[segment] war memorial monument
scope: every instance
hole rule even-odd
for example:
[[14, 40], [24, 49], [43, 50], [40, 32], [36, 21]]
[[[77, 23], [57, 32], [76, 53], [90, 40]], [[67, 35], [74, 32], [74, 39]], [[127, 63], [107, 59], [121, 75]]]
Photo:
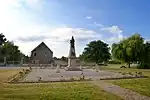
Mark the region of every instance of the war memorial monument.
[[82, 69], [82, 65], [78, 66], [77, 67], [76, 60], [77, 60], [75, 50], [75, 41], [73, 35], [70, 41], [70, 47], [68, 59], [68, 65], [65, 67], [60, 67], [60, 65], [56, 65], [58, 66], [54, 68], [41, 68], [43, 69], [36, 67], [31, 69], [33, 70], [21, 81], [24, 82], [37, 82], [39, 78], [39, 76], [42, 81], [59, 81], [63, 78], [64, 79], [66, 78], [79, 77], [84, 74], [85, 78], [89, 77], [93, 79], [92, 80], [98, 79], [99, 81], [100, 77], [107, 76], [105, 77], [109, 76], [116, 75], [115, 73], [111, 72], [109, 72], [101, 71], [95, 68], [94, 70], [91, 66], [91, 69], [84, 67], [86, 68]]

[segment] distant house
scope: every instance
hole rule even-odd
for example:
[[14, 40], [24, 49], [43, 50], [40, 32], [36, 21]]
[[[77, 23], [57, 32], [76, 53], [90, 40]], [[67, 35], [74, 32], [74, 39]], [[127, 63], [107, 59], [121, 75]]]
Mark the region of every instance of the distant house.
[[36, 63], [41, 64], [50, 64], [53, 60], [53, 53], [47, 45], [43, 42], [39, 44], [36, 48], [31, 51], [31, 55], [30, 60], [32, 64], [38, 64]]

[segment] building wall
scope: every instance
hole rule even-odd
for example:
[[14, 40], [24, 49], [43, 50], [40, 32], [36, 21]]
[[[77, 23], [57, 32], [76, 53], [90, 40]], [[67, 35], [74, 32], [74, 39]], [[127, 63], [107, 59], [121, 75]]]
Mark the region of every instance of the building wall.
[[31, 63], [37, 63], [44, 64], [48, 64], [52, 62], [53, 58], [53, 52], [50, 51], [46, 46], [42, 45], [40, 46], [31, 52]]

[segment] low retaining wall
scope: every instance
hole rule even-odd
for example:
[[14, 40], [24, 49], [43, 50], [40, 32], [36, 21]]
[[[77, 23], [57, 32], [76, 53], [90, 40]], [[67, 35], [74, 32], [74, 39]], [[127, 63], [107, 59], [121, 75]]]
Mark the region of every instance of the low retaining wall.
[[137, 76], [135, 77], [126, 77], [114, 78], [100, 78], [100, 80], [113, 80], [126, 79], [130, 79], [143, 78], [150, 78], [147, 76]]
[[65, 80], [53, 81], [34, 81], [30, 82], [32, 81], [19, 82], [9, 82], [14, 84], [27, 83], [48, 83], [61, 82], [81, 82], [88, 81], [92, 81], [94, 80], [86, 79], [84, 80]]

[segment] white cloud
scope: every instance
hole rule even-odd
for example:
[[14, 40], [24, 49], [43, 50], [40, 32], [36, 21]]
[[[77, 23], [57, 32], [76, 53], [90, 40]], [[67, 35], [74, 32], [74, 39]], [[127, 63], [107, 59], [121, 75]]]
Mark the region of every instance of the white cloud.
[[112, 26], [110, 27], [105, 27], [100, 29], [103, 31], [109, 32], [115, 34], [119, 34], [123, 32], [124, 31], [117, 26]]
[[[46, 24], [39, 24], [37, 19], [38, 19], [38, 16], [36, 16], [32, 13], [31, 12], [24, 9], [24, 5], [29, 6], [29, 8], [34, 9], [38, 9], [43, 6], [41, 5], [43, 0], [0, 0], [0, 15], [1, 13], [0, 20], [0, 32], [3, 32], [7, 39], [9, 40], [13, 40], [15, 44], [19, 46], [19, 48], [23, 53], [28, 54], [29, 54], [31, 50], [37, 46], [40, 42], [44, 41], [54, 52], [54, 56], [58, 56], [59, 57], [63, 56], [67, 56], [69, 51], [69, 41], [72, 35], [73, 37], [74, 35], [76, 42], [76, 49], [77, 55], [83, 51], [84, 47], [89, 41], [98, 39], [103, 40], [106, 42], [109, 42], [108, 39], [109, 38], [111, 42], [123, 37], [122, 32], [118, 26], [112, 26], [110, 31], [110, 28], [108, 28], [110, 33], [116, 33], [109, 37], [105, 37], [100, 33], [102, 32], [98, 33], [96, 31], [87, 29], [79, 28], [68, 27], [64, 25], [65, 26], [56, 27], [52, 27]], [[96, 23], [94, 23], [94, 24], [99, 27], [101, 28], [105, 27], [100, 24]], [[86, 19], [91, 19], [92, 17], [87, 15]]]
[[18, 8], [23, 7], [24, 4], [28, 6], [29, 7], [34, 7], [39, 8], [39, 6], [41, 6], [43, 0], [0, 0], [0, 8], [4, 8], [0, 10], [2, 11], [3, 10], [7, 10], [5, 9], [9, 10], [7, 9]]
[[121, 30], [119, 26], [114, 26], [116, 25], [109, 27], [103, 27], [99, 29], [105, 33], [105, 34], [109, 34], [109, 38], [107, 40], [108, 43], [111, 44], [115, 42], [118, 42], [124, 38], [123, 33], [122, 35], [123, 31], [122, 28]]
[[[0, 19], [0, 32], [6, 33], [4, 34], [10, 39], [14, 37], [24, 35], [24, 34], [29, 35], [34, 34], [38, 32], [38, 33], [43, 31], [43, 28], [45, 28], [45, 25], [44, 27], [40, 27], [40, 28], [35, 24], [33, 23], [33, 21], [35, 19], [32, 13], [27, 12], [26, 10], [20, 8], [23, 8], [23, 4], [26, 2], [28, 5], [29, 6], [34, 5], [32, 4], [37, 4], [37, 2], [40, 3], [40, 0], [0, 0], [0, 16], [1, 14]], [[15, 34], [16, 35], [11, 35], [11, 34]], [[33, 27], [33, 24], [35, 25]]]
[[[8, 40], [10, 40], [14, 41], [15, 44], [19, 46], [19, 48], [23, 53], [28, 54], [34, 48], [42, 41], [45, 41], [48, 46], [54, 51], [54, 55], [57, 56], [61, 56], [65, 55], [66, 56], [68, 55], [69, 45], [69, 40], [73, 34], [74, 37], [75, 35], [75, 39], [85, 40], [87, 39], [88, 40], [95, 37], [96, 32], [93, 32], [95, 31], [79, 28], [73, 28], [64, 26], [62, 27], [52, 27], [48, 25], [42, 24], [38, 24], [38, 20], [35, 21], [36, 16], [23, 8], [24, 5], [28, 6], [33, 9], [40, 7], [36, 5], [42, 4], [41, 3], [41, 0], [1, 0], [0, 3], [0, 15], [1, 13], [0, 22], [0, 32], [4, 33], [4, 34]], [[81, 53], [81, 48], [83, 44], [79, 44], [77, 41], [76, 44], [81, 46], [77, 46], [77, 55], [80, 51]]]
[[22, 3], [26, 4], [27, 6], [33, 9], [40, 10], [41, 10], [44, 2], [44, 0], [19, 0], [23, 2]]
[[96, 22], [93, 23], [93, 24], [98, 27], [103, 27], [103, 24], [100, 24]]
[[92, 16], [87, 16], [84, 18], [88, 19], [92, 19]]
[[50, 36], [55, 36], [60, 37], [65, 40], [68, 39], [70, 39], [71, 36], [75, 36], [77, 38], [86, 39], [95, 37], [95, 34], [96, 32], [92, 30], [90, 30], [79, 28], [74, 28], [64, 27], [62, 28], [56, 28], [52, 30], [51, 30], [50, 34], [52, 35]]
[[[100, 38], [101, 38], [101, 35], [97, 35], [95, 31], [86, 29], [78, 28], [63, 27], [59, 27], [57, 28], [53, 28], [44, 33], [38, 35], [34, 35], [25, 37], [19, 37], [15, 40], [17, 40], [16, 43], [19, 43], [21, 50], [23, 50], [23, 52], [29, 53], [26, 51], [31, 51], [33, 49], [33, 43], [32, 43], [33, 41], [35, 45], [36, 44], [34, 47], [39, 43], [42, 41], [46, 42], [50, 48], [54, 51], [54, 55], [59, 57], [65, 55], [63, 56], [67, 56], [68, 55], [69, 47], [69, 40], [70, 40], [72, 36], [74, 36], [76, 41], [76, 45], [77, 55], [82, 52], [83, 48], [86, 44], [85, 42], [81, 44], [80, 42], [83, 40], [85, 41], [86, 40], [87, 42], [93, 39]], [[27, 42], [28, 44], [28, 49], [26, 49], [27, 47], [23, 45], [24, 43], [26, 46]], [[30, 46], [29, 46], [30, 44], [31, 42], [32, 47]]]
[[150, 43], [150, 39], [148, 38], [144, 40], [144, 43], [148, 42], [149, 43]]

